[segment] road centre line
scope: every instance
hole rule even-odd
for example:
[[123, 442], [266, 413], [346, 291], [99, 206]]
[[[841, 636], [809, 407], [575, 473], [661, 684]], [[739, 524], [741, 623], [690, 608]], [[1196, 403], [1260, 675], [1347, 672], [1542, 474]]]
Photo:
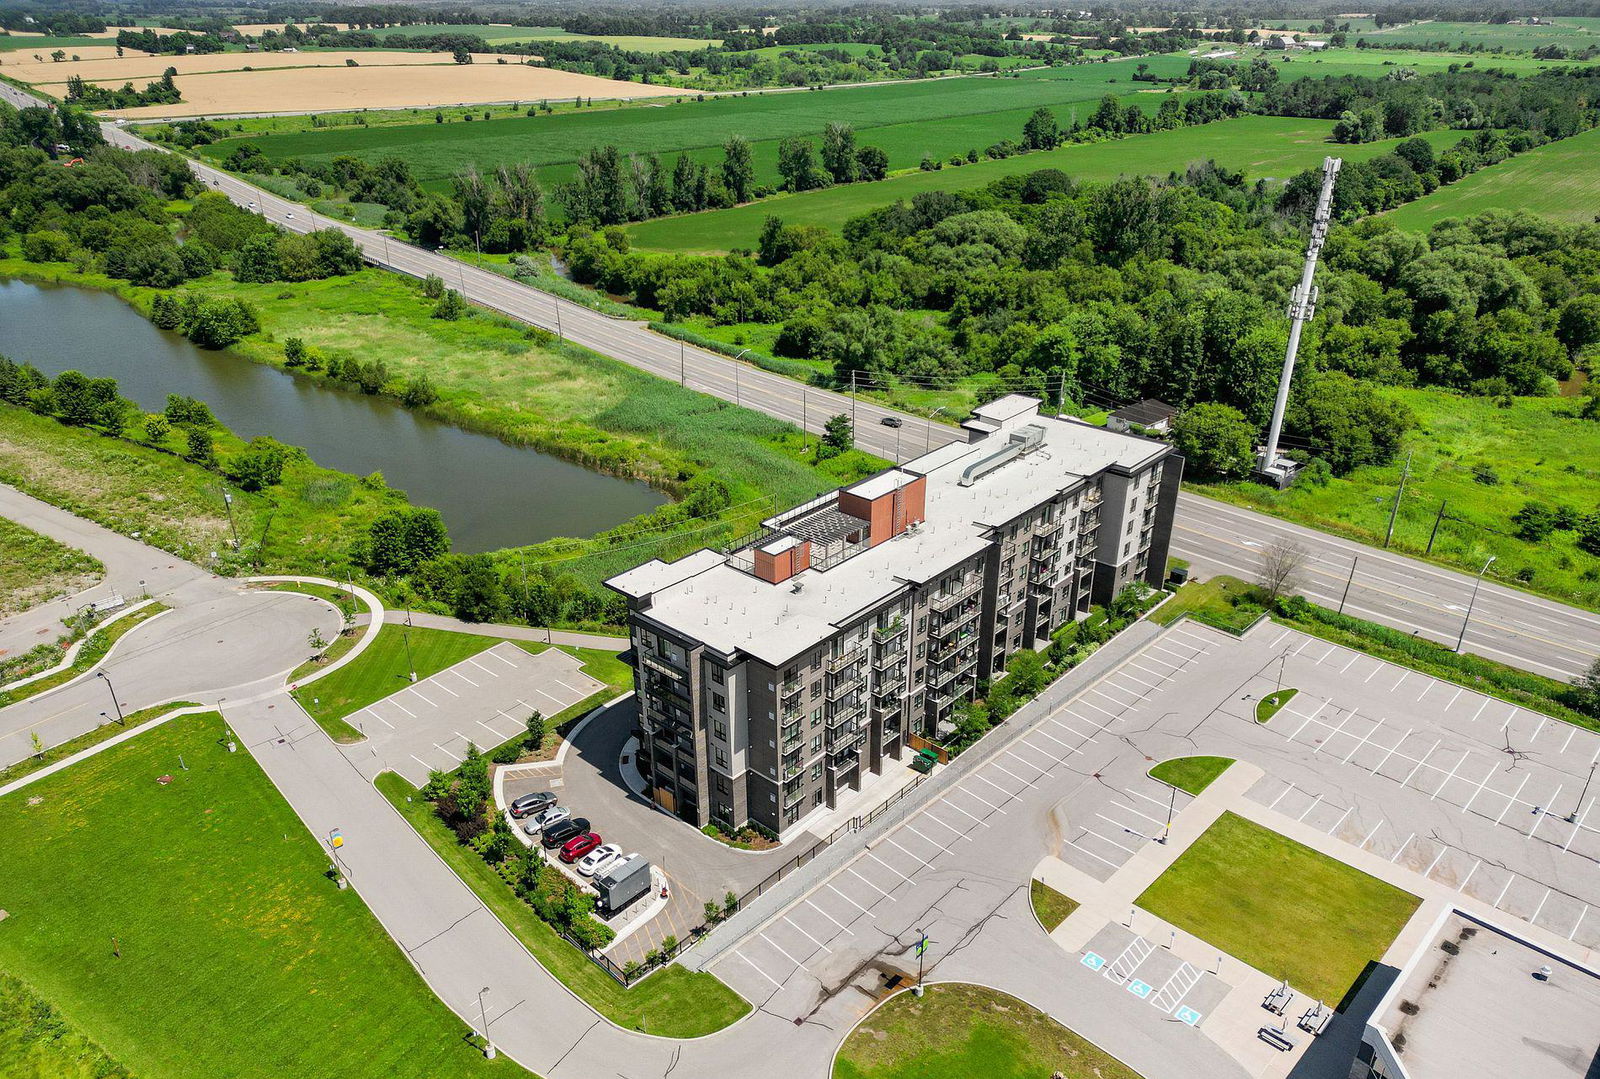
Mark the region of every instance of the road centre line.
[[1501, 823], [1506, 815], [1514, 804], [1519, 804], [1521, 792], [1531, 777], [1531, 774], [1525, 774], [1515, 793], [1509, 797], [1507, 802], [1500, 815], [1496, 820], [1497, 825]]

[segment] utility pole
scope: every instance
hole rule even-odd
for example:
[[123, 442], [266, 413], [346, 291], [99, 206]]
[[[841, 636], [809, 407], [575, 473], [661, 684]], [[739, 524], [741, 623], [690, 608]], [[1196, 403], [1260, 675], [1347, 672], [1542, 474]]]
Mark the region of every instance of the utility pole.
[[1464, 618], [1455, 651], [1459, 654], [1462, 649], [1465, 635], [1475, 603], [1476, 597], [1484, 575], [1492, 563], [1497, 560], [1497, 556], [1490, 556], [1487, 560], [1477, 576]]
[[680, 386], [686, 386], [686, 372], [685, 349], [684, 341], [680, 338], [679, 342], [680, 346]]
[[1394, 502], [1391, 508], [1384, 545], [1385, 548], [1389, 547], [1395, 527], [1398, 510], [1402, 499], [1409, 472], [1409, 466], [1411, 462], [1411, 454], [1409, 451], [1403, 468]]
[[851, 415], [852, 439], [854, 439], [856, 430], [857, 377], [857, 371], [852, 368], [851, 375]]
[[402, 627], [402, 633], [407, 659], [408, 681], [414, 684], [417, 680], [417, 673], [415, 669], [409, 644], [409, 629], [412, 625], [411, 612], [409, 606], [409, 595], [406, 606], [406, 620]]
[[1430, 556], [1447, 504], [1447, 500], [1442, 500], [1434, 523], [1426, 549], [1425, 554]]
[[560, 302], [559, 297], [554, 297], [554, 310], [556, 326], [558, 334], [558, 339], [564, 342], [564, 334], [562, 330], [560, 311]]
[[1279, 473], [1278, 446], [1297, 353], [1304, 324], [1313, 317], [1318, 294], [1314, 279], [1318, 257], [1329, 230], [1332, 194], [1341, 163], [1341, 158], [1326, 157], [1323, 164], [1323, 184], [1313, 216], [1311, 232], [1300, 281], [1291, 293], [1287, 311], [1291, 324], [1286, 353], [1266, 445], [1258, 464], [1258, 472], [1274, 480]]
[[802, 438], [802, 453], [807, 448], [808, 437], [807, 394], [807, 388], [805, 383], [802, 383], [802, 422], [801, 426]]
[[1358, 563], [1358, 556], [1353, 556], [1351, 570], [1339, 604], [1338, 613], [1342, 614], [1350, 590], [1353, 583], [1353, 579]]

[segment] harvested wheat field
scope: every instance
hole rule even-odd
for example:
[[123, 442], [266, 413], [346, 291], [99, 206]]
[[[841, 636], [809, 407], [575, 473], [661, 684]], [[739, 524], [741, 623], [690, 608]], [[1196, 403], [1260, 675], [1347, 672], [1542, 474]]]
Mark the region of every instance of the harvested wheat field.
[[[229, 53], [171, 56], [88, 57], [79, 49], [80, 62], [36, 62], [29, 57], [26, 62], [6, 64], [5, 73], [12, 78], [38, 86], [64, 82], [76, 75], [98, 85], [116, 87], [127, 81], [159, 79], [170, 66], [180, 75], [280, 68], [346, 67], [349, 59], [361, 66], [404, 66], [454, 64], [451, 53], [440, 52], [360, 50], [284, 53]], [[474, 57], [476, 64], [495, 64], [496, 56]], [[507, 57], [507, 63], [518, 63], [528, 57]]]
[[470, 65], [315, 67], [188, 75], [177, 80], [184, 101], [176, 104], [107, 111], [104, 115], [132, 118], [223, 116], [264, 113], [302, 113], [369, 108], [401, 108], [569, 98], [629, 99], [668, 95], [676, 91], [653, 85], [611, 80], [583, 74], [510, 63], [504, 65], [478, 62]]
[[[56, 50], [42, 48], [33, 53], [23, 48], [0, 53], [0, 72], [19, 81], [31, 81], [18, 73], [24, 70], [43, 69], [54, 69], [51, 75], [34, 77], [40, 80], [63, 81], [70, 76], [77, 65], [71, 59], [57, 63], [49, 60], [48, 53]], [[115, 47], [96, 45], [65, 50], [69, 55], [78, 57], [78, 63], [113, 61], [117, 59]], [[140, 59], [148, 55], [138, 50], [124, 50], [124, 59]], [[42, 59], [34, 60], [36, 54]]]

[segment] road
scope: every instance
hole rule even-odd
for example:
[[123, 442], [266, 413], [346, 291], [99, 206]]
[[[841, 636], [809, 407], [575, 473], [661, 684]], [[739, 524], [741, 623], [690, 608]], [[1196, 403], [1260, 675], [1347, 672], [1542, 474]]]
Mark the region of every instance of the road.
[[[347, 233], [373, 263], [416, 277], [436, 274], [475, 303], [561, 335], [566, 340], [702, 392], [819, 432], [832, 414], [852, 415], [860, 447], [897, 462], [964, 436], [959, 430], [926, 416], [903, 413], [851, 395], [815, 388], [657, 334], [641, 323], [609, 317], [511, 279], [411, 245], [384, 234], [328, 219], [200, 162], [190, 162], [200, 181], [294, 231], [336, 227]], [[1223, 572], [1253, 578], [1262, 547], [1281, 535], [1297, 539], [1312, 552], [1304, 590], [1311, 599], [1338, 606], [1353, 559], [1361, 559], [1345, 608], [1350, 613], [1454, 646], [1473, 588], [1473, 577], [1187, 493], [1182, 496], [1171, 554], [1187, 559], [1202, 576]], [[1600, 616], [1486, 580], [1477, 597], [1467, 643], [1470, 651], [1548, 676], [1571, 680], [1600, 655]], [[158, 148], [122, 128], [104, 126], [110, 142], [128, 149]], [[39, 103], [14, 87], [0, 83], [0, 95], [18, 105]], [[882, 423], [893, 416], [902, 422], [898, 428]]]

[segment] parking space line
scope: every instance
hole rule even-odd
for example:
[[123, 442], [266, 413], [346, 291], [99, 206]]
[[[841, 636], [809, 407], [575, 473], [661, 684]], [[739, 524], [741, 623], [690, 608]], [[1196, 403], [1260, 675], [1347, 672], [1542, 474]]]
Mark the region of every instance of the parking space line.
[[[1290, 741], [1297, 739], [1300, 734], [1320, 713], [1332, 701], [1324, 700], [1313, 712], [1305, 717], [1305, 721], [1300, 728], [1298, 728], [1294, 734], [1290, 736]], [[1292, 715], [1300, 715], [1300, 713], [1295, 712], [1291, 712]], [[1326, 723], [1321, 724], [1326, 727]]]
[[803, 902], [826, 918], [844, 932], [854, 936], [853, 930], [844, 924], [839, 922], [830, 915], [818, 904], [808, 897]]
[[1153, 675], [1161, 680], [1169, 679], [1177, 668], [1173, 668], [1167, 671], [1154, 671], [1140, 664], [1137, 656], [1128, 660], [1127, 666], [1137, 667], [1139, 669]]
[[[971, 814], [952, 802], [947, 795], [941, 802], [944, 804], [968, 817], [980, 825], [987, 826], [987, 823], [982, 819]], [[951, 793], [965, 790], [965, 788], [959, 787], [954, 789]]]
[[1344, 822], [1353, 810], [1353, 805], [1347, 808], [1335, 824], [1327, 830], [1327, 834], [1332, 835]]
[[1120, 869], [1121, 865], [1103, 857], [1083, 847], [1073, 840], [1069, 839], [1066, 842], [1071, 846], [1083, 853], [1115, 869]]
[[856, 902], [830, 882], [824, 882], [824, 886], [854, 906], [864, 914], [870, 915], [870, 910]]
[[1466, 751], [1462, 759], [1455, 764], [1435, 792], [1429, 796], [1430, 800], [1435, 800], [1445, 787], [1454, 777], [1460, 766], [1465, 763], [1470, 756], [1470, 751]]
[[[1033, 780], [1026, 780], [1000, 765], [997, 759], [991, 759], [988, 763], [990, 767], [995, 768], [1012, 777], [1017, 779], [1024, 784], [1025, 789], [1031, 788], [1038, 777]], [[1041, 775], [1046, 774], [1041, 771]]]
[[929, 819], [954, 833], [958, 836], [964, 838], [966, 834], [938, 818], [928, 811], [924, 811], [920, 816]]
[[1342, 675], [1351, 666], [1355, 663], [1360, 656], [1360, 653], [1352, 653], [1350, 660], [1347, 663], [1338, 673]]
[[478, 683], [474, 682], [458, 670], [454, 668], [451, 668], [450, 672], [476, 689], [478, 687]]
[[892, 837], [885, 837], [886, 841], [910, 856], [926, 868], [933, 869], [932, 863], [920, 857], [892, 839]]
[[1130, 854], [1136, 853], [1135, 849], [1126, 846], [1092, 829], [1085, 828], [1084, 835], [1092, 835]]
[[1094, 727], [1094, 733], [1086, 734], [1078, 730], [1057, 717], [1052, 716], [1046, 722], [1058, 726], [1072, 735], [1085, 741], [1091, 740], [1099, 733], [1104, 730], [1104, 726]]
[[1360, 845], [1360, 849], [1365, 850], [1378, 831], [1385, 822], [1382, 818], [1372, 829]]
[[416, 686], [412, 686], [412, 691], [415, 696], [419, 698], [431, 707], [438, 707], [435, 703], [424, 695], [420, 691]]
[[1536, 921], [1551, 893], [1552, 890], [1548, 886], [1546, 892], [1532, 916], [1529, 919], [1530, 924], [1536, 924]]
[[762, 969], [741, 950], [735, 950], [734, 954], [738, 955], [742, 959], [763, 977], [779, 989], [783, 989], [783, 984], [775, 980]]
[[482, 720], [475, 720], [478, 724], [488, 730], [497, 737], [503, 739], [509, 736], [502, 735], [494, 728]]
[[1363, 684], [1370, 682], [1372, 678], [1384, 668], [1385, 665], [1381, 660], [1372, 672], [1363, 680]]
[[1408, 786], [1410, 780], [1442, 742], [1441, 737], [1422, 758], [1416, 760], [1412, 770], [1400, 784], [1403, 787]]
[[1279, 636], [1266, 646], [1268, 650], [1273, 650], [1284, 640], [1289, 636], [1291, 631], [1286, 631]]
[[1587, 817], [1589, 811], [1593, 806], [1594, 802], [1592, 798], [1589, 805], [1583, 809], [1578, 818], [1573, 829], [1572, 833], [1567, 842], [1563, 847], [1563, 852], [1567, 852], [1571, 844], [1576, 837], [1584, 828], [1584, 823]]
[[1190, 663], [1200, 655], [1204, 655], [1203, 651], [1195, 656], [1184, 656], [1180, 653], [1164, 647], [1161, 643], [1157, 642], [1150, 645], [1150, 650], [1164, 652], [1169, 655], [1178, 657], [1182, 660], [1182, 664]]
[[426, 769], [428, 769], [430, 773], [436, 769], [432, 765], [413, 754], [407, 754], [414, 760], [415, 760]]
[[1570, 727], [1568, 736], [1562, 747], [1561, 753], [1565, 754], [1568, 750], [1578, 730], [1576, 726]]
[[1168, 803], [1133, 790], [1128, 788], [1122, 788], [1123, 793], [1142, 798], [1164, 809], [1168, 807]]
[[1464, 691], [1464, 687], [1458, 687], [1456, 692], [1445, 706], [1443, 710], [1447, 712], [1454, 704]]
[[1589, 910], [1589, 905], [1585, 904], [1580, 914], [1571, 931], [1567, 936], [1568, 941], [1572, 940], [1581, 925]]
[[781, 916], [782, 920], [804, 936], [814, 944], [825, 952], [832, 954], [832, 950], [825, 944], [807, 932], [787, 914]]
[[466, 661], [485, 673], [496, 678], [500, 677], [498, 673], [480, 664], [474, 659], [469, 657]]
[[1510, 886], [1517, 878], [1517, 873], [1510, 873], [1508, 879], [1494, 902], [1493, 906], [1498, 909], [1500, 908], [1500, 903]]
[[1268, 807], [1269, 810], [1275, 809], [1276, 805], [1281, 801], [1283, 797], [1296, 788], [1295, 784], [1291, 781], [1286, 781], [1287, 785], [1285, 789]]
[[443, 691], [449, 694], [453, 697], [459, 697], [459, 694], [440, 683], [436, 679], [431, 680], [434, 687]]
[[[1079, 703], [1096, 710], [1109, 717], [1114, 721], [1122, 718], [1120, 714], [1111, 712], [1094, 704], [1086, 699], [1080, 699]], [[1107, 697], [1105, 699], [1118, 703], [1113, 698]], [[1123, 705], [1125, 711], [1127, 706]], [[1088, 692], [1095, 692], [1092, 689]]]
[[1371, 770], [1371, 774], [1377, 774], [1388, 760], [1409, 737], [1413, 733], [1415, 733], [1415, 728], [1409, 728], [1402, 736], [1385, 754], [1378, 764]]
[[1442, 846], [1440, 851], [1423, 875], [1425, 877], [1431, 877], [1431, 873], [1438, 863], [1450, 849], [1448, 846]]
[[882, 889], [865, 877], [855, 871], [853, 867], [847, 866], [845, 870], [877, 891], [883, 896], [892, 900], [891, 892]]
[[1315, 794], [1313, 803], [1296, 819], [1302, 821], [1314, 809], [1320, 804], [1320, 794]]
[[388, 702], [398, 708], [408, 716], [412, 718], [416, 718], [416, 715], [395, 699], [392, 696]]
[[1412, 840], [1416, 838], [1416, 832], [1408, 833], [1407, 838], [1396, 851], [1395, 855], [1390, 858], [1391, 862], [1398, 862], [1398, 860]]
[[932, 845], [941, 853], [948, 850], [948, 846], [943, 846], [913, 827], [909, 821], [904, 826], [906, 829]]
[[[482, 654], [491, 656], [506, 664], [514, 669], [520, 669], [520, 665], [512, 661], [501, 654], [498, 646], [488, 650]], [[521, 649], [517, 649], [513, 646], [516, 651], [521, 651]]]
[[1517, 707], [1513, 705], [1510, 712], [1503, 723], [1500, 729], [1502, 732], [1506, 731], [1518, 711]]
[[1424, 689], [1416, 700], [1420, 703], [1420, 702], [1432, 688], [1439, 683], [1433, 679], [1428, 679]]
[[397, 729], [383, 717], [370, 707], [365, 710], [390, 730]]
[[1550, 718], [1546, 715], [1541, 717], [1541, 720], [1530, 738], [1530, 742], [1535, 741]]
[[1130, 806], [1125, 806], [1113, 800], [1110, 804], [1115, 805], [1158, 825], [1162, 823], [1161, 819], [1154, 818], [1137, 810]]
[[1327, 661], [1326, 660], [1338, 650], [1338, 645], [1330, 645], [1329, 650], [1320, 658], [1314, 662], [1319, 665]]
[[1499, 767], [1498, 762], [1492, 762], [1491, 769], [1484, 779], [1479, 785], [1467, 802], [1462, 808], [1464, 812], [1469, 812], [1471, 805], [1482, 791], [1488, 782], [1497, 772]]
[[1491, 698], [1485, 697], [1480, 705], [1480, 708], [1474, 714], [1468, 722], [1471, 723], [1476, 721], [1486, 708]]
[[1052, 741], [1073, 753], [1081, 752], [1067, 743], [1066, 743], [1052, 736], [1040, 729], [1036, 729], [1033, 733], [1036, 733]]
[[465, 758], [458, 757], [442, 746], [435, 742], [431, 744], [447, 756], [459, 763]]
[[1398, 692], [1400, 688], [1409, 677], [1409, 673], [1413, 673], [1408, 669], [1403, 669], [1401, 678], [1394, 685], [1389, 692], [1392, 693]]
[[870, 858], [885, 868], [894, 873], [908, 883], [913, 883], [913, 878], [903, 873], [869, 850], [866, 853], [866, 857]]
[[1559, 797], [1562, 786], [1558, 784], [1556, 790], [1544, 804], [1544, 807], [1535, 807], [1540, 809], [1538, 819], [1533, 827], [1529, 832], [1529, 838], [1533, 840], [1544, 819], [1550, 815], [1548, 808], [1543, 808], [1553, 805]]
[[[1344, 728], [1348, 723], [1357, 713], [1352, 711], [1346, 715], [1337, 728], [1330, 729], [1328, 734], [1313, 748], [1313, 757], [1330, 743], [1333, 737], [1343, 732]], [[1326, 723], [1322, 724], [1326, 727]]]
[[1482, 864], [1482, 858], [1476, 860], [1474, 865], [1458, 887], [1457, 892], [1462, 892], [1475, 874], [1477, 870]]
[[1343, 760], [1343, 763], [1349, 763], [1355, 754], [1370, 741], [1373, 735], [1384, 726], [1384, 720], [1379, 719], [1368, 732], [1357, 744]]
[[1501, 824], [1505, 816], [1510, 810], [1511, 806], [1520, 802], [1520, 794], [1530, 778], [1532, 774], [1525, 774], [1514, 795], [1510, 797], [1498, 818], [1496, 818], [1496, 824]]
[[[992, 781], [986, 778], [978, 771], [975, 770], [970, 773], [971, 777], [984, 782], [1006, 796], [1007, 800], [1009, 800], [1015, 797], [1015, 795]], [[993, 808], [998, 809], [999, 807], [990, 806]], [[977, 795], [972, 794], [976, 799]]]

